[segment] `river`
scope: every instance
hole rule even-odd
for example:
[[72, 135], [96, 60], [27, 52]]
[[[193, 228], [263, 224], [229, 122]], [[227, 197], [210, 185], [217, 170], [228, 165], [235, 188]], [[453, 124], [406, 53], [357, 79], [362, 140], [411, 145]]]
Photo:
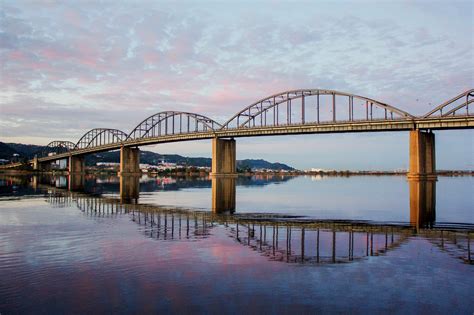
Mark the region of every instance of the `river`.
[[373, 313], [444, 313], [471, 314], [474, 310], [474, 249], [474, 177], [440, 177], [430, 184], [408, 182], [404, 176], [362, 176], [340, 177], [302, 176], [256, 176], [235, 178], [216, 189], [217, 184], [207, 177], [143, 177], [134, 179], [136, 192], [124, 196], [126, 185], [116, 176], [85, 176], [78, 187], [71, 187], [72, 180], [63, 176], [47, 177], [2, 175], [0, 182], [0, 314], [25, 313], [224, 313], [301, 313], [330, 312]]

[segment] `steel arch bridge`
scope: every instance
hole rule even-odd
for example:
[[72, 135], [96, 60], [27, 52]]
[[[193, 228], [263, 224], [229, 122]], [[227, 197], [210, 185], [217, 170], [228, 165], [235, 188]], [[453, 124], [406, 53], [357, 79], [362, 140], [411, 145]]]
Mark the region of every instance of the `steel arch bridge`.
[[415, 117], [402, 110], [384, 103], [366, 97], [330, 90], [310, 89], [288, 91], [272, 95], [256, 102], [245, 108], [236, 114], [225, 123], [221, 129], [240, 128], [249, 128], [275, 126], [298, 124], [347, 121], [364, 120], [370, 121], [375, 120], [393, 120], [394, 118], [411, 119]]
[[108, 144], [120, 143], [127, 138], [127, 134], [123, 131], [116, 129], [100, 128], [96, 128], [89, 131], [81, 137], [75, 145], [74, 149], [85, 149], [91, 147], [96, 147]]
[[136, 139], [151, 138], [169, 135], [178, 135], [203, 132], [213, 131], [222, 127], [219, 123], [205, 116], [193, 113], [172, 111], [165, 111], [153, 115], [145, 119], [132, 130], [126, 139]]
[[424, 115], [416, 116], [402, 109], [368, 97], [326, 89], [298, 89], [275, 94], [261, 99], [242, 109], [223, 124], [201, 114], [177, 111], [163, 111], [150, 116], [141, 122], [128, 133], [117, 129], [105, 128], [96, 128], [87, 132], [74, 144], [68, 141], [53, 141], [47, 147], [56, 153], [54, 156], [40, 156], [39, 162], [53, 161], [71, 156], [119, 149], [123, 147], [137, 147], [143, 145], [193, 140], [277, 135], [356, 132], [404, 131], [422, 129], [429, 130], [474, 128], [474, 115], [470, 111], [474, 97], [474, 89], [470, 89], [443, 103]]
[[47, 156], [52, 153], [55, 154], [59, 154], [63, 153], [68, 152], [75, 149], [75, 143], [68, 141], [52, 141], [38, 154], [42, 157]]
[[[443, 103], [424, 115], [417, 117], [396, 107], [377, 100], [362, 96], [333, 90], [319, 89], [300, 89], [287, 91], [269, 96], [259, 100], [246, 107], [234, 115], [222, 125], [216, 121], [206, 116], [194, 113], [177, 111], [163, 111], [150, 116], [138, 124], [129, 134], [117, 129], [99, 128], [93, 129], [84, 134], [71, 150], [77, 150], [115, 144], [149, 144], [154, 138], [158, 144], [160, 139], [174, 141], [204, 138], [232, 136], [241, 136], [237, 131], [244, 131], [242, 136], [251, 136], [254, 134], [244, 134], [251, 129], [266, 129], [261, 135], [269, 135], [268, 129], [289, 126], [339, 126], [339, 130], [335, 128], [330, 128], [329, 132], [338, 132], [351, 131], [343, 127], [363, 122], [367, 130], [373, 130], [370, 126], [377, 126], [376, 131], [385, 130], [409, 129], [413, 126], [413, 122], [420, 122], [443, 118], [472, 117], [469, 111], [469, 106], [474, 100], [474, 89], [469, 90]], [[394, 122], [385, 129], [383, 122]], [[51, 143], [64, 143], [64, 141], [55, 141]], [[464, 127], [472, 127], [472, 120], [470, 125]]]

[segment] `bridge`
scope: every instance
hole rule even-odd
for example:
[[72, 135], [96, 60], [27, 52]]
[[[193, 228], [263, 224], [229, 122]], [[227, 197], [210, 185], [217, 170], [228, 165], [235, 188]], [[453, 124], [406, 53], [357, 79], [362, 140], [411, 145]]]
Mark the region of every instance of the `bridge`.
[[[410, 131], [410, 162], [408, 178], [418, 180], [431, 180], [436, 178], [434, 130], [474, 128], [474, 116], [470, 111], [470, 105], [474, 100], [474, 89], [466, 91], [443, 103], [424, 115], [416, 116], [396, 107], [370, 98], [332, 90], [316, 89], [301, 89], [282, 92], [259, 100], [243, 109], [222, 124], [206, 116], [194, 113], [174, 111], [166, 111], [155, 114], [142, 121], [129, 133], [117, 129], [105, 128], [96, 128], [87, 132], [76, 142], [60, 140], [52, 141], [40, 155], [28, 162], [36, 171], [48, 171], [52, 162], [63, 159], [69, 159], [68, 167], [70, 174], [82, 174], [86, 171], [84, 157], [88, 154], [114, 150], [120, 150], [120, 175], [139, 175], [140, 146], [173, 142], [212, 139], [212, 176], [236, 176], [236, 143], [235, 138], [300, 134], [363, 132]], [[0, 167], [5, 168], [19, 167], [18, 163]]]

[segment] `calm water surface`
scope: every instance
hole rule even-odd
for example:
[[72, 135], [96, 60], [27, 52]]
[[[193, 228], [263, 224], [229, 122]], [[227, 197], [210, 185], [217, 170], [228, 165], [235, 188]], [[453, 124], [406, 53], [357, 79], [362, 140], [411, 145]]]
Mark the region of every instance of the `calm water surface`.
[[235, 210], [213, 211], [212, 181], [207, 178], [142, 177], [139, 181], [140, 198], [122, 199], [119, 177], [86, 177], [79, 187], [72, 187], [67, 177], [2, 176], [0, 183], [0, 313], [183, 313], [190, 312], [213, 313], [311, 313], [318, 312], [386, 313], [433, 313], [474, 314], [474, 268], [473, 264], [474, 212], [474, 177], [440, 177], [434, 186], [411, 186], [404, 177], [392, 176], [370, 177], [290, 177], [270, 176], [240, 177], [235, 180]]

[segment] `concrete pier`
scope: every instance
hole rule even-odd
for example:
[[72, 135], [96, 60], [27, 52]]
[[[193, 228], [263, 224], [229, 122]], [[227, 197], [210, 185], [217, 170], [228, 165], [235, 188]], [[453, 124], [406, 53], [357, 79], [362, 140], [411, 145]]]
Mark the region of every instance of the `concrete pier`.
[[410, 163], [408, 175], [408, 180], [431, 180], [436, 179], [435, 147], [435, 133], [418, 130], [414, 130], [410, 132]]
[[38, 171], [46, 172], [51, 171], [51, 162], [39, 162], [38, 158], [36, 156], [32, 161], [32, 166], [33, 170]]
[[138, 148], [126, 147], [122, 147], [120, 153], [120, 166], [119, 175], [128, 176], [132, 175], [136, 176], [142, 174], [139, 166], [140, 160], [140, 151]]
[[212, 211], [215, 213], [232, 213], [235, 211], [236, 201], [236, 177], [228, 176], [227, 177], [221, 176], [212, 176]]
[[417, 229], [431, 227], [436, 219], [436, 180], [409, 180], [410, 200], [410, 223]]
[[212, 141], [212, 167], [211, 176], [236, 176], [236, 141], [233, 139], [226, 139], [214, 138]]
[[129, 176], [121, 175], [120, 178], [120, 199], [122, 203], [135, 203], [138, 201], [139, 197], [140, 186], [139, 182], [140, 176]]
[[38, 171], [39, 169], [39, 162], [37, 157], [35, 156], [32, 161], [31, 167], [32, 165], [33, 170]]
[[72, 173], [77, 174], [84, 174], [85, 172], [85, 156], [70, 156], [68, 162], [69, 173], [72, 174]]

